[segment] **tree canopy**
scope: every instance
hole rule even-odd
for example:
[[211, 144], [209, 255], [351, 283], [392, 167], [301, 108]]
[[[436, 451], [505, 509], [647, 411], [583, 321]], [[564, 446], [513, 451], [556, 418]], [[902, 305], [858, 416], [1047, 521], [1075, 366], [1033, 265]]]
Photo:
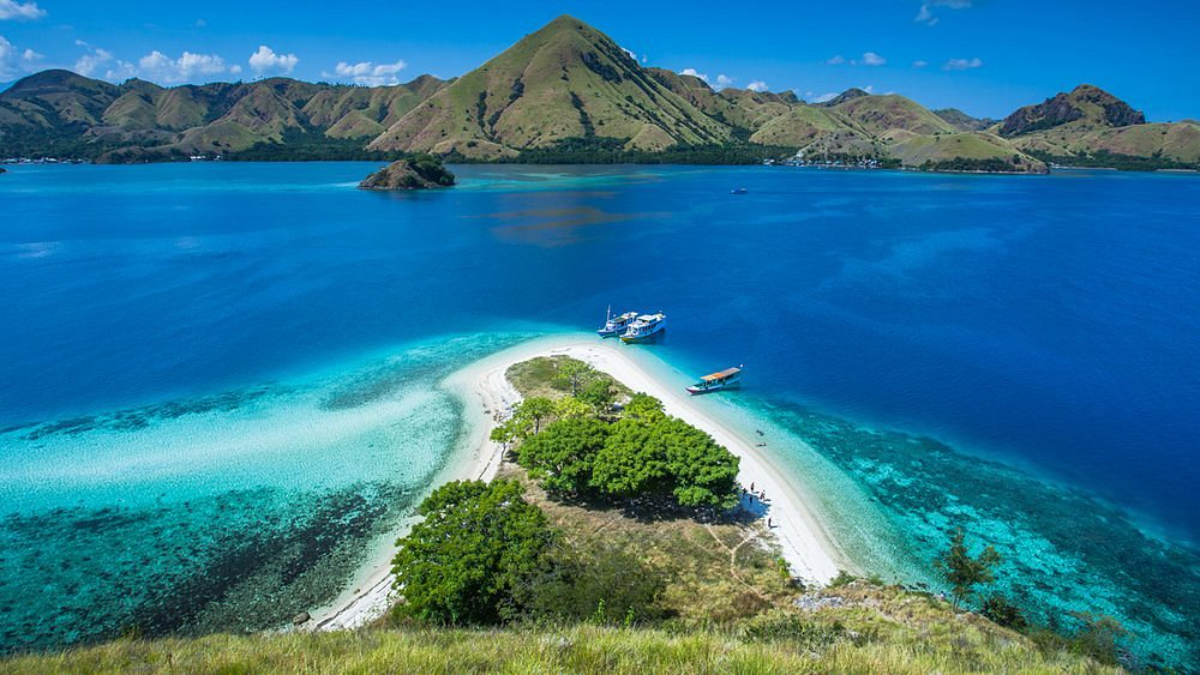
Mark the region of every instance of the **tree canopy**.
[[523, 489], [519, 483], [509, 480], [497, 480], [490, 483], [479, 481], [456, 481], [438, 488], [417, 509], [424, 519], [396, 544], [401, 548], [392, 562], [396, 588], [402, 590], [406, 602], [396, 606], [399, 613], [435, 624], [495, 624], [516, 612], [513, 591], [523, 580], [536, 572], [543, 554], [555, 538], [543, 513], [537, 506], [523, 502]]
[[609, 425], [594, 418], [579, 417], [558, 420], [547, 427], [544, 431], [529, 438], [518, 447], [518, 464], [527, 468], [533, 478], [540, 479], [543, 487], [551, 491], [570, 494], [579, 494], [587, 490], [592, 473], [594, 457], [604, 445], [609, 433]]

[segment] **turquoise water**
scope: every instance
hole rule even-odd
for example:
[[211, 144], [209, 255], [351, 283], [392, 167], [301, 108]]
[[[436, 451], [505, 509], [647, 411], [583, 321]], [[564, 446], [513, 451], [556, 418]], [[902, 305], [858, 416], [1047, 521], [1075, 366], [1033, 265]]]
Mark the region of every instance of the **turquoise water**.
[[740, 362], [748, 366], [746, 390], [709, 403], [744, 425], [769, 430], [770, 451], [811, 491], [859, 568], [909, 582], [933, 584], [929, 563], [955, 525], [1006, 554], [1000, 587], [1045, 621], [1071, 622], [1065, 611], [1113, 613], [1132, 629], [1139, 657], [1195, 664], [1200, 593], [1197, 425], [1200, 298], [1200, 182], [1193, 176], [1073, 172], [1040, 178], [689, 167], [460, 167], [461, 187], [436, 193], [374, 194], [353, 189], [368, 164], [270, 165], [202, 164], [134, 167], [15, 167], [0, 183], [0, 494], [8, 505], [0, 529], [0, 624], [6, 649], [55, 645], [121, 634], [264, 628], [330, 599], [451, 459], [465, 431], [459, 403], [436, 385], [449, 371], [535, 334], [593, 327], [608, 304], [669, 312], [671, 331], [645, 352], [662, 358], [668, 378]]

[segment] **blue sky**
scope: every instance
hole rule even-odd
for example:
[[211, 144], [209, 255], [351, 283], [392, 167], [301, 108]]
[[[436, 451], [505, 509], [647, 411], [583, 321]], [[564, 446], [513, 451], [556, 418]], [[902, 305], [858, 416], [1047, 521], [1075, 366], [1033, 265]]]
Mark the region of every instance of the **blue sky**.
[[998, 117], [1084, 82], [1099, 85], [1144, 110], [1153, 121], [1200, 117], [1200, 37], [1200, 3], [1189, 1], [1040, 0], [866, 0], [736, 3], [699, 0], [687, 4], [642, 2], [402, 1], [311, 5], [267, 0], [144, 3], [71, 0], [0, 0], [0, 82], [59, 66], [114, 81], [135, 75], [164, 84], [245, 79], [284, 73], [305, 80], [333, 80], [369, 84], [405, 81], [426, 72], [445, 77], [462, 74], [564, 12], [593, 24], [653, 66], [705, 74], [712, 84], [764, 85], [775, 91], [790, 89], [809, 101], [854, 86], [904, 94], [930, 107], [958, 107], [973, 115]]

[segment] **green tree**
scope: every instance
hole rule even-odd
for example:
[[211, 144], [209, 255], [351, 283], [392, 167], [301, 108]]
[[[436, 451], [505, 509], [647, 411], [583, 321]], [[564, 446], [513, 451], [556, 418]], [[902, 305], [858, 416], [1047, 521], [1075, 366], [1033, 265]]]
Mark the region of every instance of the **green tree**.
[[522, 401], [516, 409], [515, 416], [524, 418], [533, 424], [533, 434], [539, 433], [541, 422], [545, 419], [553, 415], [555, 411], [555, 404], [552, 400], [542, 397], [532, 397]]
[[577, 398], [581, 401], [589, 405], [599, 414], [607, 412], [614, 400], [615, 393], [609, 381], [605, 378], [597, 378], [584, 385]]
[[647, 422], [652, 422], [662, 418], [665, 414], [662, 402], [658, 399], [647, 394], [639, 392], [634, 394], [624, 408], [624, 413], [626, 417]]
[[608, 435], [609, 425], [593, 417], [560, 419], [547, 426], [544, 431], [525, 440], [519, 447], [517, 453], [519, 464], [528, 469], [532, 477], [540, 480], [543, 487], [550, 491], [569, 494], [578, 494], [586, 491], [591, 479], [594, 458], [603, 446]]
[[676, 418], [660, 417], [655, 420], [652, 405], [649, 415], [623, 418], [611, 426], [611, 433], [594, 460], [591, 486], [601, 493], [616, 498], [629, 498], [648, 494], [671, 495], [680, 506], [730, 508], [738, 503], [737, 478], [739, 460], [717, 443], [707, 434]]
[[577, 396], [583, 386], [594, 379], [597, 374], [594, 368], [583, 362], [572, 359], [564, 362], [559, 368], [555, 380], [556, 384], [561, 388], [569, 390], [572, 396]]
[[944, 579], [951, 584], [956, 607], [968, 598], [976, 585], [989, 583], [994, 580], [993, 568], [1000, 562], [1000, 556], [991, 545], [986, 546], [977, 558], [972, 558], [965, 544], [965, 532], [959, 527], [952, 536], [951, 545], [935, 562], [935, 566], [941, 571]]
[[577, 419], [591, 416], [592, 410], [588, 405], [579, 400], [574, 397], [566, 396], [555, 402], [555, 416], [560, 419]]
[[651, 430], [664, 448], [668, 468], [674, 479], [673, 493], [680, 506], [731, 508], [739, 502], [737, 478], [739, 467], [739, 459], [717, 443], [706, 433], [677, 418], [668, 417], [655, 423]]
[[591, 486], [604, 495], [618, 499], [635, 497], [647, 494], [667, 494], [673, 485], [663, 447], [656, 441], [651, 427], [631, 419], [622, 419], [612, 425], [604, 446], [596, 455], [593, 468]]
[[507, 445], [521, 439], [527, 438], [532, 430], [531, 426], [531, 422], [528, 418], [520, 416], [514, 416], [501, 423], [490, 432], [490, 439]]
[[425, 518], [396, 543], [401, 548], [393, 560], [396, 588], [402, 592], [405, 602], [397, 606], [397, 613], [435, 624], [494, 624], [520, 611], [513, 596], [514, 588], [539, 569], [543, 554], [556, 538], [538, 506], [524, 502], [522, 485], [512, 480], [498, 480], [490, 483], [479, 481], [456, 481], [438, 488], [420, 506], [417, 513]]

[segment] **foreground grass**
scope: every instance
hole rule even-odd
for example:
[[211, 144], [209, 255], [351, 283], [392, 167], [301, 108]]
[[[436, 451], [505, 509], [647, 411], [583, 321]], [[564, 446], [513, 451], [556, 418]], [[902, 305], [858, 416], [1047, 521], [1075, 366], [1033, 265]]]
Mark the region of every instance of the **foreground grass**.
[[1042, 654], [1020, 638], [999, 637], [966, 628], [948, 639], [935, 635], [901, 642], [868, 640], [859, 645], [848, 639], [817, 649], [802, 638], [753, 639], [728, 633], [700, 631], [677, 634], [659, 630], [579, 626], [556, 630], [365, 630], [356, 632], [246, 636], [216, 635], [194, 640], [122, 641], [52, 656], [17, 658], [0, 663], [0, 673], [196, 672], [201, 673], [362, 673], [393, 672], [454, 673], [508, 672], [605, 673], [681, 672], [694, 673], [929, 673], [934, 672], [1089, 673], [1112, 672], [1064, 653]]

